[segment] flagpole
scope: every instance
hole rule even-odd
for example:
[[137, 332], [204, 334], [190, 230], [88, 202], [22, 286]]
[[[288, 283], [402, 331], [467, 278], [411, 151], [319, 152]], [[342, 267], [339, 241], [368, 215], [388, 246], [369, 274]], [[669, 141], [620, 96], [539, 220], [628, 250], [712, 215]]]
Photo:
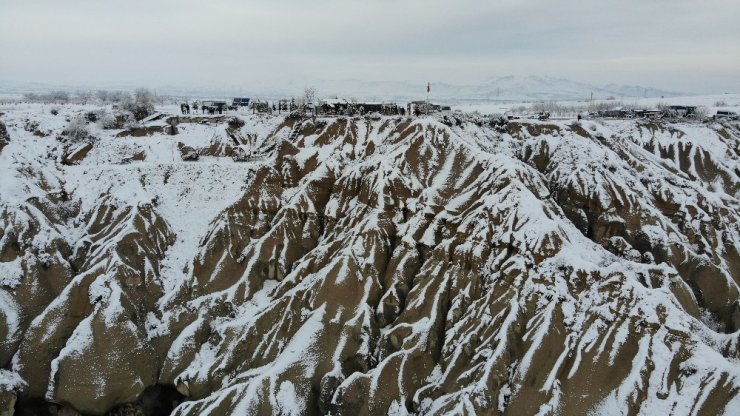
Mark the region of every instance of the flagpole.
[[427, 92], [426, 109], [426, 114], [428, 117], [429, 103], [429, 98], [430, 88], [430, 84], [428, 81]]

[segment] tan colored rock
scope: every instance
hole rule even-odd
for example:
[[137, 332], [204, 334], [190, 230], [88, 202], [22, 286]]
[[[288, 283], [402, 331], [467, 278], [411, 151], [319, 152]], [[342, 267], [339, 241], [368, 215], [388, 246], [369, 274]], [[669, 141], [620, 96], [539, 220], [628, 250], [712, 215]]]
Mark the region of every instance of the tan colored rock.
[[0, 152], [2, 152], [3, 148], [9, 143], [10, 139], [9, 135], [8, 134], [7, 129], [4, 123], [0, 122]]
[[0, 392], [0, 416], [13, 416], [15, 412], [15, 407], [17, 396], [15, 392]]
[[[614, 408], [634, 413], [731, 413], [737, 406], [740, 373], [735, 362], [740, 356], [732, 333], [740, 323], [737, 182], [737, 152], [730, 148], [740, 131], [704, 129], [700, 141], [685, 126], [626, 122], [594, 126], [524, 122], [510, 123], [459, 114], [438, 119], [350, 118], [307, 120], [297, 129], [294, 121], [255, 116], [247, 124], [272, 123], [270, 133], [250, 143], [256, 158], [242, 164], [241, 189], [194, 242], [177, 241], [168, 223], [175, 201], [133, 205], [109, 195], [66, 212], [64, 196], [27, 200], [24, 210], [12, 207], [1, 212], [0, 261], [22, 264], [23, 278], [8, 293], [28, 317], [15, 326], [10, 308], [0, 315], [0, 334], [8, 339], [1, 355], [27, 384], [17, 389], [19, 397], [51, 400], [90, 414], [139, 414], [145, 411], [152, 390], [159, 384], [186, 398], [174, 411], [175, 415], [218, 414], [456, 414], [463, 411], [478, 414], [609, 414]], [[77, 241], [51, 237], [44, 248], [33, 245], [34, 237], [74, 222]], [[230, 149], [223, 140], [207, 140], [191, 150], [224, 157]], [[171, 250], [185, 246], [197, 251], [184, 268]], [[225, 120], [208, 119], [221, 132]]]
[[84, 143], [71, 147], [69, 150], [62, 158], [62, 163], [69, 165], [75, 165], [80, 163], [94, 147], [91, 143]]

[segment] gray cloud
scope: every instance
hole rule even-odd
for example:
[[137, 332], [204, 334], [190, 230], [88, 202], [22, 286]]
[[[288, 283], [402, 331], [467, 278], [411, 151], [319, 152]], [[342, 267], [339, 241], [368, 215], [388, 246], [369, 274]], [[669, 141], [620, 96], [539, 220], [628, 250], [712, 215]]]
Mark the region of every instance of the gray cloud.
[[611, 82], [649, 84], [662, 88], [692, 92], [740, 91], [740, 3], [735, 0], [657, 0], [543, 1], [413, 0], [215, 1], [171, 0], [114, 2], [82, 0], [0, 1], [0, 80], [84, 83], [128, 82], [155, 85], [272, 86], [290, 80], [299, 84], [314, 79], [360, 78], [374, 80], [436, 80], [454, 83], [474, 83], [493, 76], [521, 73], [550, 75], [597, 83]]

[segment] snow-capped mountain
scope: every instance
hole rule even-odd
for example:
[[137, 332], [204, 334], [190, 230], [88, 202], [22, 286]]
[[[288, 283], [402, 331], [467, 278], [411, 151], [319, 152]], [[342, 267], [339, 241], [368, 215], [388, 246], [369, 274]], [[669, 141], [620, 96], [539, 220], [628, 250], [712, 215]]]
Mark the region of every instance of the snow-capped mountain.
[[[616, 99], [674, 97], [682, 93], [666, 91], [651, 87], [612, 84], [606, 85], [596, 85], [560, 78], [541, 76], [515, 76], [512, 75], [488, 79], [478, 84], [455, 84], [430, 80], [431, 88], [431, 99], [444, 102], [497, 101], [588, 100], [593, 93], [593, 99], [606, 99], [612, 97]], [[406, 101], [426, 98], [427, 81], [412, 82], [400, 81], [369, 81], [356, 79], [334, 80], [329, 81], [317, 79], [309, 81], [289, 81], [279, 85], [267, 86], [261, 83], [257, 85], [246, 84], [229, 87], [215, 87], [204, 85], [192, 85], [186, 86], [164, 85], [157, 87], [160, 93], [178, 96], [215, 97], [247, 96], [277, 98], [300, 96], [305, 88], [310, 85], [316, 87], [321, 97], [336, 96], [374, 101], [393, 100]], [[77, 91], [91, 88], [83, 86], [54, 86], [34, 83], [12, 84], [0, 82], [0, 92], [19, 93], [34, 91], [62, 90]], [[117, 90], [135, 90], [135, 85], [112, 84], [99, 87]]]
[[[308, 118], [239, 114], [243, 123], [225, 116], [182, 116], [167, 107], [143, 125], [103, 129], [106, 116], [90, 106], [63, 106], [55, 116], [43, 104], [0, 105], [0, 412], [66, 414], [283, 415], [630, 414], [739, 414], [740, 252], [740, 125], [736, 122], [677, 123], [629, 120], [571, 122], [512, 121], [457, 113], [423, 118], [385, 117]], [[519, 85], [508, 79], [490, 85]]]
[[[457, 102], [475, 100], [539, 101], [544, 100], [583, 100], [590, 99], [592, 93], [594, 99], [606, 99], [612, 97], [616, 99], [668, 97], [681, 95], [680, 93], [665, 91], [650, 87], [620, 85], [612, 84], [601, 86], [559, 78], [539, 76], [513, 76], [513, 75], [489, 79], [479, 84], [469, 85], [458, 85], [440, 82], [431, 82], [431, 97], [436, 100], [453, 101]], [[315, 81], [317, 88], [323, 94], [367, 98], [390, 97], [398, 99], [417, 99], [426, 97], [426, 83], [394, 82], [371, 82], [356, 80], [346, 80], [344, 81]]]

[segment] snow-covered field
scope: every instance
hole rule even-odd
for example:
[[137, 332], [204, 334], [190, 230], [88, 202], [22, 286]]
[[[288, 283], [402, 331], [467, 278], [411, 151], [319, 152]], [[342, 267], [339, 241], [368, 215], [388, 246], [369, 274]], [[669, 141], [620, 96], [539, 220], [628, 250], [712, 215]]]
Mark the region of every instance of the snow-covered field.
[[[738, 112], [740, 115], [740, 94], [716, 94], [714, 95], [682, 96], [659, 98], [646, 98], [618, 100], [594, 100], [594, 103], [612, 104], [616, 102], [621, 102], [626, 105], [638, 107], [655, 108], [658, 104], [702, 106], [706, 107], [710, 116], [716, 113], [717, 110], [726, 110]], [[493, 102], [489, 103], [460, 104], [452, 106], [454, 110], [459, 110], [465, 112], [470, 112], [477, 111], [483, 114], [503, 114], [521, 106], [530, 107], [535, 103], [531, 101], [522, 102], [516, 101], [500, 103]], [[585, 101], [555, 101], [553, 101], [563, 106], [572, 107], [588, 108], [589, 102]], [[718, 107], [717, 103], [726, 103]]]

